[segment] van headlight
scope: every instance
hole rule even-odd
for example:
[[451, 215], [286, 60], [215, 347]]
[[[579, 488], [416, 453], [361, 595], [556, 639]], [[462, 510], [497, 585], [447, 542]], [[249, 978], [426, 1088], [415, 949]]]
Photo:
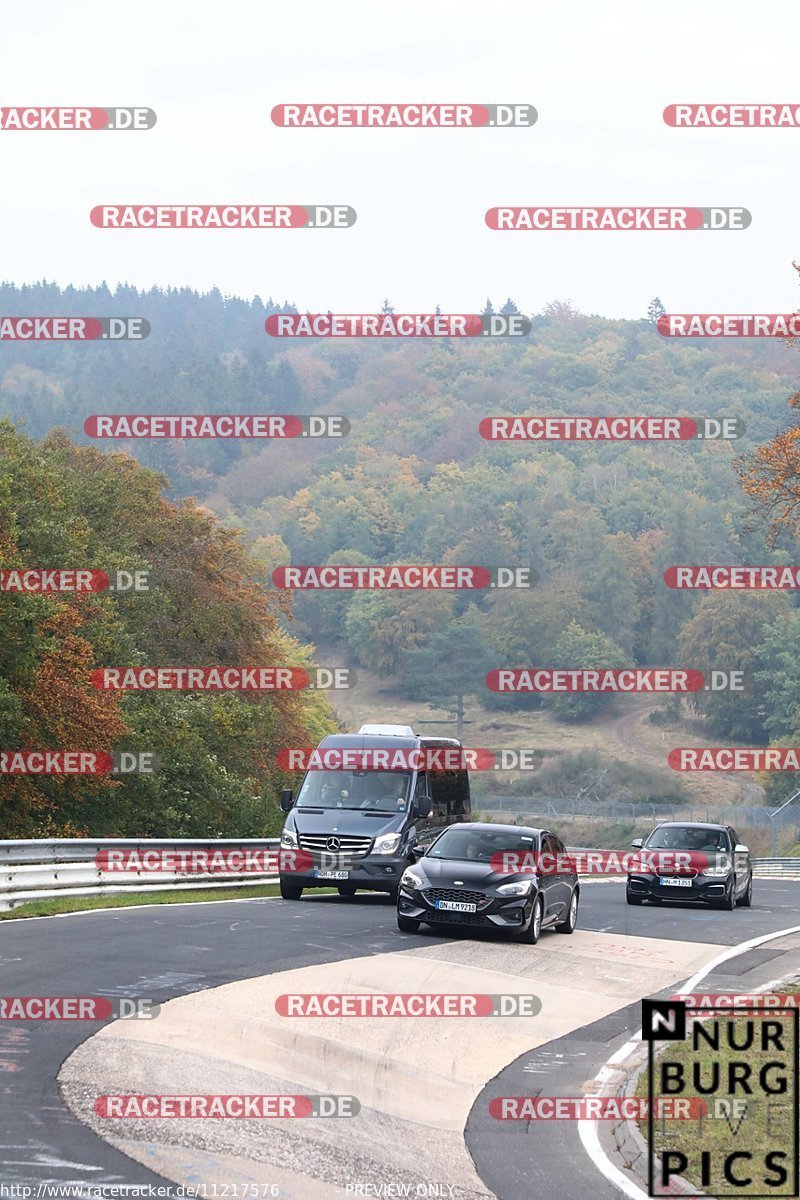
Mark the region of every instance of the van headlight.
[[418, 890], [424, 887], [425, 883], [424, 879], [411, 868], [407, 868], [400, 880], [400, 886], [413, 890]]
[[528, 880], [508, 883], [500, 886], [496, 889], [498, 895], [507, 896], [519, 896], [529, 894], [534, 882], [532, 879]]
[[281, 847], [286, 848], [297, 848], [298, 844], [295, 832], [291, 830], [284, 830], [281, 836]]
[[373, 854], [391, 854], [395, 852], [399, 846], [401, 839], [401, 833], [389, 833], [376, 838], [373, 848]]

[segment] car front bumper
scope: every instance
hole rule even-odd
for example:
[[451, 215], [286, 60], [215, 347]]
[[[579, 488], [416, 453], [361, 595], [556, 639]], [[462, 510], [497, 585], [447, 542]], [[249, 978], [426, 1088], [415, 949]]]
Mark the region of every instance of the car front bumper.
[[662, 882], [664, 877], [644, 874], [628, 875], [627, 886], [628, 894], [634, 898], [695, 903], [715, 903], [724, 899], [733, 885], [733, 875], [721, 876], [710, 876], [700, 875], [691, 878], [689, 887]]
[[526, 931], [532, 918], [534, 901], [537, 893], [522, 897], [511, 897], [507, 899], [490, 897], [488, 903], [479, 907], [475, 912], [461, 912], [438, 908], [425, 894], [426, 889], [416, 890], [401, 887], [398, 899], [398, 915], [434, 925], [465, 925], [476, 927]]

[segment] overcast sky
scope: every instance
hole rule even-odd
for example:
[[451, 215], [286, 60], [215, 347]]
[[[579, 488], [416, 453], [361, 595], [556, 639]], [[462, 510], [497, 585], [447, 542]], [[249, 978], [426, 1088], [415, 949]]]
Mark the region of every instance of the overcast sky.
[[[499, 304], [509, 295], [528, 312], [557, 297], [608, 316], [640, 317], [655, 294], [673, 311], [792, 311], [800, 302], [792, 259], [800, 259], [800, 129], [669, 129], [660, 114], [672, 101], [800, 102], [797, 60], [800, 5], [781, 1], [764, 10], [738, 0], [670, 4], [574, 2], [509, 4], [445, 0], [347, 0], [285, 4], [244, 0], [69, 4], [40, 0], [36, 5], [6, 7], [0, 39], [0, 105], [146, 105], [158, 113], [155, 130], [137, 133], [0, 133], [2, 234], [0, 276], [18, 283], [44, 278], [77, 285], [97, 282], [175, 285], [291, 300], [313, 311], [374, 311], [386, 295], [398, 311], [475, 311], [488, 295]], [[540, 119], [531, 129], [279, 129], [268, 118], [273, 104], [291, 101], [436, 101], [533, 103]], [[355, 207], [359, 220], [351, 230], [113, 231], [91, 227], [89, 209], [102, 203], [344, 203]], [[746, 232], [491, 232], [483, 222], [486, 208], [499, 205], [741, 205], [752, 211], [753, 223]]]

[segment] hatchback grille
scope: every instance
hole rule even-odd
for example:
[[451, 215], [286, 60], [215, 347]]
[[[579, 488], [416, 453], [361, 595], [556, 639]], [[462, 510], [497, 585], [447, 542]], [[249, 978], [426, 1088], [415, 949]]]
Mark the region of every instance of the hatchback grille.
[[[299, 836], [300, 848], [316, 855], [320, 854], [345, 856], [349, 858], [360, 858], [367, 855], [372, 845], [372, 839], [368, 838], [349, 835], [304, 835]], [[338, 842], [338, 845], [329, 846], [330, 841]]]
[[470, 891], [459, 889], [450, 889], [432, 888], [425, 891], [426, 898], [432, 905], [438, 900], [457, 902], [473, 903], [479, 906], [484, 905], [487, 899], [484, 893], [477, 891]]

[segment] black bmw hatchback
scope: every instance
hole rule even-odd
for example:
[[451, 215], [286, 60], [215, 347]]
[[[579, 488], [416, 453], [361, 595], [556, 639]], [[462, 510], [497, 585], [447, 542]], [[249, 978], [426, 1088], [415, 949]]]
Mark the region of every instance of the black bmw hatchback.
[[536, 944], [543, 929], [550, 928], [569, 935], [576, 928], [580, 888], [578, 879], [561, 840], [548, 831], [512, 825], [480, 823], [464, 823], [446, 829], [424, 850], [415, 850], [417, 861], [405, 870], [400, 882], [397, 913], [398, 928], [403, 932], [417, 932], [422, 922], [432, 926], [457, 925], [500, 930], [518, 934], [527, 943]]
[[658, 826], [644, 841], [637, 839], [631, 845], [642, 853], [639, 863], [629, 869], [626, 888], [626, 900], [629, 905], [640, 905], [644, 902], [659, 903], [663, 901], [701, 903], [730, 910], [737, 906], [750, 907], [752, 903], [753, 873], [749, 850], [732, 827], [720, 824], [693, 822], [667, 822]]

